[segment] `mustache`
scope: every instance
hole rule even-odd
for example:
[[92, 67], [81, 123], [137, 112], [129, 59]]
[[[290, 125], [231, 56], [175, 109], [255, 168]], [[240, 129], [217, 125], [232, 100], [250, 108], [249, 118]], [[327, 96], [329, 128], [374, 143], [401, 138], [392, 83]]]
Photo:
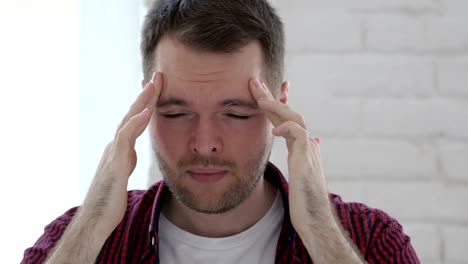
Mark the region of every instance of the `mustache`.
[[228, 168], [232, 170], [235, 168], [235, 164], [233, 161], [222, 159], [217, 157], [213, 157], [201, 155], [192, 155], [189, 157], [185, 158], [178, 161], [177, 166], [177, 167], [185, 170], [189, 167], [197, 166], [201, 166], [208, 167], [208, 166], [223, 167]]

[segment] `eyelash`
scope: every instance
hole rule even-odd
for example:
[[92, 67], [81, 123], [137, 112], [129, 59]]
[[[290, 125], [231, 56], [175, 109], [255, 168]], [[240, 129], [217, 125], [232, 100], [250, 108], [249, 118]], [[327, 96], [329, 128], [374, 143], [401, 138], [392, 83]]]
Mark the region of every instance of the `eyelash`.
[[[163, 117], [167, 119], [175, 119], [180, 118], [186, 115], [187, 114], [180, 113], [178, 114], [162, 114]], [[250, 118], [250, 116], [244, 116], [232, 114], [226, 114], [226, 116], [236, 119], [242, 120], [246, 120]]]
[[162, 114], [163, 117], [169, 119], [176, 119], [181, 117], [185, 115], [186, 114]]

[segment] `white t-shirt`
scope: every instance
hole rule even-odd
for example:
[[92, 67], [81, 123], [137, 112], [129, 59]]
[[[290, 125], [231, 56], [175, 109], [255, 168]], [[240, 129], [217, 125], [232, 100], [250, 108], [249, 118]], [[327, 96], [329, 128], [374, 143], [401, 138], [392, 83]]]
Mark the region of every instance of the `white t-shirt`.
[[253, 263], [270, 264], [274, 263], [277, 244], [282, 226], [284, 211], [281, 196], [278, 194], [273, 205], [267, 213], [254, 225], [248, 229], [238, 234], [232, 236], [221, 238], [210, 238], [198, 236], [183, 230], [173, 224], [161, 213], [159, 220], [159, 255], [161, 264], [205, 263], [220, 263], [224, 264]]

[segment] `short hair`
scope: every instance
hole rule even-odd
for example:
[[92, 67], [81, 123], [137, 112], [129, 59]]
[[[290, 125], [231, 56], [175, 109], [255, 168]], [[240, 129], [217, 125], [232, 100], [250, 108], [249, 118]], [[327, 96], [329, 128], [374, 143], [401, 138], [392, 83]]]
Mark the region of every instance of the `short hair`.
[[284, 32], [282, 22], [275, 10], [266, 0], [155, 0], [150, 7], [143, 23], [141, 38], [141, 50], [144, 78], [148, 82], [154, 70], [155, 51], [159, 42], [163, 36], [169, 35], [174, 37], [183, 44], [196, 50], [218, 53], [231, 53], [237, 51], [252, 41], [256, 40], [260, 43], [262, 50], [267, 82], [272, 88], [272, 92], [276, 94], [283, 80], [284, 62]]

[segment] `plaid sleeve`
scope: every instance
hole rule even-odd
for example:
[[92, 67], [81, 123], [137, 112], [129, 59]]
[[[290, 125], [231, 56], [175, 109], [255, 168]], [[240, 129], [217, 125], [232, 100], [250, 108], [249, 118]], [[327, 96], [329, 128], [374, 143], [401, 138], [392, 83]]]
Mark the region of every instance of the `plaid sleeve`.
[[419, 264], [420, 262], [411, 244], [410, 238], [404, 234], [402, 226], [395, 220], [391, 219], [390, 221], [377, 223], [374, 230], [375, 238], [370, 247], [366, 259], [371, 264], [377, 263], [400, 264]]
[[50, 252], [54, 247], [63, 234], [66, 228], [70, 222], [77, 211], [77, 207], [76, 207], [69, 210], [64, 214], [56, 219], [44, 228], [44, 232], [40, 238], [36, 242], [33, 246], [25, 250], [23, 258], [20, 264], [35, 264], [42, 263], [47, 257]]

